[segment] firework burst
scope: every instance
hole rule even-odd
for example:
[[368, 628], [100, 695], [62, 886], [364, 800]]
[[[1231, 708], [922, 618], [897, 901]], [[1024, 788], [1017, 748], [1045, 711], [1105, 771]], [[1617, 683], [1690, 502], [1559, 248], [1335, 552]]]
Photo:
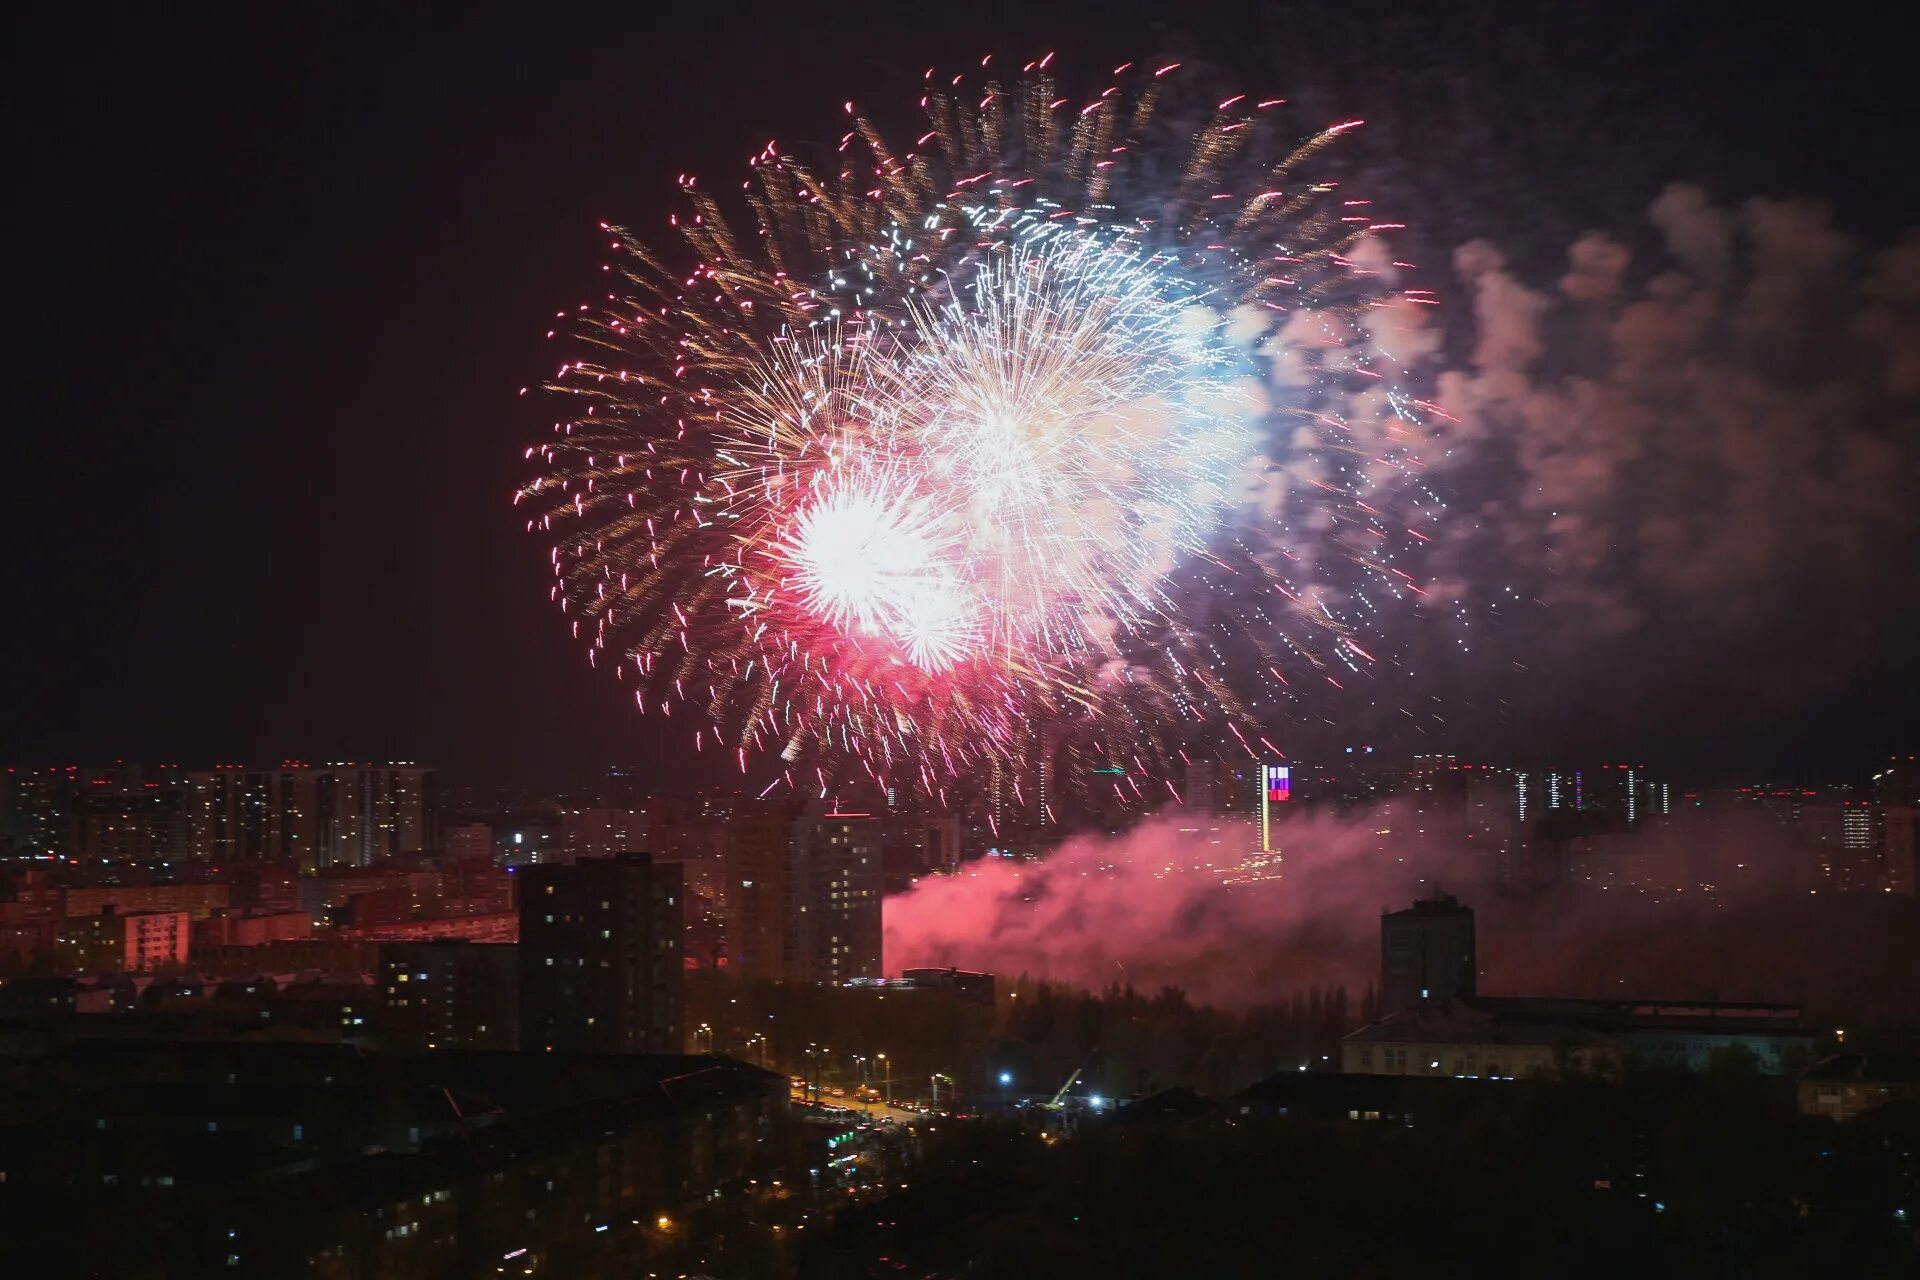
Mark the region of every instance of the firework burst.
[[752, 160], [752, 234], [743, 237], [691, 178], [676, 258], [609, 227], [626, 287], [572, 318], [595, 355], [565, 364], [552, 384], [580, 407], [535, 449], [529, 527], [553, 537], [554, 598], [645, 711], [697, 710], [694, 745], [780, 758], [787, 782], [828, 789], [852, 771], [941, 793], [956, 772], [1045, 759], [1068, 771], [1121, 764], [1134, 795], [1192, 740], [1255, 741], [1290, 677], [1358, 666], [1372, 598], [1418, 591], [1396, 557], [1416, 531], [1400, 501], [1425, 438], [1381, 334], [1406, 311], [1375, 246], [1386, 227], [1303, 168], [1346, 124], [1280, 150], [1261, 126], [1274, 103], [1228, 99], [1184, 135], [1163, 118], [1169, 71], [1139, 71], [1083, 106], [1061, 98], [1044, 62], [963, 102], [958, 79], [922, 99], [931, 128], [902, 153], [856, 112], [830, 178], [771, 144]]

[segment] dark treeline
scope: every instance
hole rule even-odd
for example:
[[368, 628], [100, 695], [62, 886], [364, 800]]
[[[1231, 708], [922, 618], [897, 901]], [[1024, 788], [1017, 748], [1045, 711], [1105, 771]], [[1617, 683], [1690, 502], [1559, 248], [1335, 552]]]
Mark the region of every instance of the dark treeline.
[[[1150, 995], [1122, 982], [1098, 993], [1025, 977], [1002, 983], [992, 1005], [945, 990], [885, 991], [736, 979], [720, 971], [700, 970], [687, 974], [688, 1026], [711, 1028], [710, 1047], [836, 1087], [890, 1076], [895, 1097], [927, 1097], [935, 1072], [949, 1077], [962, 1093], [989, 1093], [1006, 1071], [1020, 1094], [1051, 1093], [1079, 1067], [1086, 1087], [1119, 1098], [1179, 1083], [1216, 1094], [1229, 1093], [1276, 1071], [1337, 1061], [1339, 1037], [1375, 1013], [1373, 990], [1356, 1002], [1344, 986], [1311, 989], [1274, 1002], [1231, 1010], [1193, 1002], [1177, 987], [1167, 986]], [[699, 1031], [696, 1046], [709, 1048], [708, 1032]]]
[[1092, 1086], [1120, 1098], [1178, 1084], [1218, 1095], [1231, 1092], [1277, 1071], [1337, 1063], [1339, 1038], [1373, 1013], [1373, 990], [1356, 1004], [1343, 986], [1297, 992], [1284, 1001], [1232, 1009], [1192, 1003], [1180, 987], [1168, 986], [1149, 996], [1124, 983], [1097, 993], [1022, 978], [1014, 984], [1000, 1022], [1009, 1042], [999, 1050], [1000, 1059], [1025, 1077], [1027, 1087], [1045, 1089], [1084, 1064]]

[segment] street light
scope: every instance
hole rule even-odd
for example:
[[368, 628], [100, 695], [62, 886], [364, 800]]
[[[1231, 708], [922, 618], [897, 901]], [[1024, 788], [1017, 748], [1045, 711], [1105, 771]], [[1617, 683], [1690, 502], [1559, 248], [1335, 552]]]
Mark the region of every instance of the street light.
[[884, 1052], [876, 1055], [878, 1061], [882, 1064], [882, 1078], [885, 1105], [891, 1108], [890, 1066], [887, 1062], [887, 1056]]

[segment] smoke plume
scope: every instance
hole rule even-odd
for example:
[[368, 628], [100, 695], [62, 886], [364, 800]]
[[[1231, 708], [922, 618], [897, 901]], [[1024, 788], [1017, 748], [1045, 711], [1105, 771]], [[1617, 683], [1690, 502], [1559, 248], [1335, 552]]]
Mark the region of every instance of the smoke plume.
[[1817, 851], [1770, 814], [1719, 811], [1709, 821], [1605, 838], [1588, 851], [1598, 856], [1657, 860], [1662, 890], [1590, 876], [1537, 883], [1557, 851], [1509, 832], [1481, 829], [1469, 838], [1396, 800], [1363, 812], [1302, 810], [1281, 826], [1281, 861], [1253, 872], [1234, 869], [1254, 840], [1248, 827], [1202, 823], [1180, 808], [1167, 809], [1121, 837], [1073, 837], [1036, 863], [988, 858], [885, 902], [888, 969], [945, 965], [1058, 981], [1095, 991], [1126, 983], [1145, 993], [1176, 985], [1197, 1002], [1244, 1006], [1280, 1001], [1313, 986], [1347, 986], [1355, 1001], [1379, 973], [1379, 913], [1441, 890], [1476, 909], [1482, 993], [1600, 998], [1800, 1002], [1837, 1015], [1920, 1012], [1920, 935], [1913, 899], [1812, 893]]
[[[1497, 659], [1538, 676], [1529, 692], [1563, 713], [1635, 716], [1670, 695], [1723, 714], [1805, 701], [1911, 651], [1911, 628], [1897, 628], [1920, 522], [1910, 489], [1920, 461], [1920, 231], [1877, 250], [1841, 233], [1820, 204], [1764, 198], [1722, 207], [1693, 185], [1671, 185], [1647, 210], [1658, 243], [1638, 250], [1604, 231], [1582, 234], [1567, 251], [1564, 272], [1552, 283], [1522, 279], [1497, 246], [1478, 240], [1457, 249], [1452, 265], [1464, 291], [1442, 322], [1457, 329], [1471, 313], [1467, 363], [1439, 376], [1437, 398], [1456, 419], [1439, 479], [1454, 501], [1435, 556], [1439, 574], [1460, 583]], [[1637, 694], [1624, 709], [1617, 700], [1622, 682]]]

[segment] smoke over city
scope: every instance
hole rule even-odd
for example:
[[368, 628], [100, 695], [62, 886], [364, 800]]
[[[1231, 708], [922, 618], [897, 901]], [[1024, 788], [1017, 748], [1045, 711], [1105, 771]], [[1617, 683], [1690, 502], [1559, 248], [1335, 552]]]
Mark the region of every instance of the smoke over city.
[[[1614, 837], [1598, 858], [1643, 858], [1671, 888], [1580, 882], [1522, 891], [1502, 879], [1526, 876], [1525, 865], [1459, 841], [1423, 838], [1421, 815], [1392, 802], [1359, 813], [1303, 812], [1283, 825], [1281, 862], [1250, 874], [1231, 870], [1252, 832], [1228, 826], [1222, 844], [1209, 845], [1180, 810], [1166, 810], [1121, 837], [1075, 836], [1036, 862], [986, 858], [956, 876], [931, 878], [885, 904], [888, 967], [947, 965], [1045, 979], [1096, 990], [1123, 983], [1145, 992], [1178, 985], [1197, 1001], [1241, 1006], [1280, 1000], [1310, 987], [1346, 985], [1356, 999], [1379, 974], [1378, 913], [1438, 892], [1452, 893], [1477, 910], [1482, 992], [1632, 998], [1802, 1001], [1869, 1012], [1920, 1009], [1920, 979], [1886, 980], [1885, 956], [1912, 953], [1920, 975], [1920, 952], [1900, 921], [1904, 904], [1809, 894], [1803, 883], [1811, 855], [1777, 822], [1763, 815], [1719, 815], [1710, 826]], [[1777, 938], [1787, 933], [1819, 941], [1808, 948], [1781, 949]], [[1513, 858], [1555, 856], [1542, 850]]]

